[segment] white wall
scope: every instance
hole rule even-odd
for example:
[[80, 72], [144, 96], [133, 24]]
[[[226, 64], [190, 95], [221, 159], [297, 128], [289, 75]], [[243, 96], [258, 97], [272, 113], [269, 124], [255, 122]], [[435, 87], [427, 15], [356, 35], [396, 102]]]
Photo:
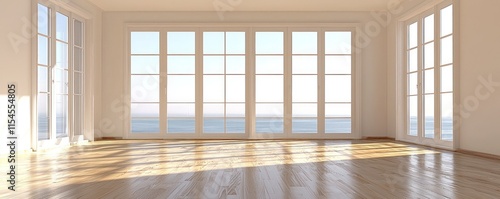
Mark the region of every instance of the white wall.
[[[486, 153], [500, 155], [500, 86], [492, 87], [492, 93], [485, 88], [479, 79], [482, 78], [488, 79], [490, 75], [495, 83], [500, 84], [500, 52], [499, 48], [500, 40], [500, 26], [498, 25], [500, 1], [496, 0], [476, 0], [472, 1], [461, 1], [460, 11], [461, 13], [460, 23], [461, 45], [460, 67], [461, 73], [460, 77], [461, 97], [463, 108], [460, 145], [461, 149]], [[475, 90], [480, 87], [479, 96]], [[474, 103], [476, 98], [478, 103]]]
[[[124, 88], [125, 59], [125, 23], [130, 22], [156, 22], [160, 23], [177, 22], [191, 22], [195, 23], [206, 22], [216, 23], [233, 22], [282, 22], [291, 23], [295, 22], [348, 23], [358, 23], [377, 22], [369, 12], [228, 12], [224, 14], [225, 20], [221, 21], [216, 12], [105, 12], [103, 16], [103, 44], [102, 93], [102, 120], [97, 123], [103, 133], [102, 137], [122, 137], [124, 132], [123, 126], [125, 121], [124, 112], [126, 105], [123, 100]], [[363, 136], [375, 137], [386, 136], [386, 87], [386, 53], [387, 38], [385, 28], [381, 28], [379, 33], [372, 35], [368, 46], [363, 49], [362, 64], [362, 91], [363, 95], [362, 108], [362, 128]]]
[[[6, 143], [7, 113], [6, 107], [7, 99], [7, 83], [16, 83], [18, 96], [17, 129], [19, 136], [18, 141], [19, 145], [18, 151], [31, 151], [31, 127], [37, 124], [31, 124], [31, 102], [32, 66], [32, 40], [36, 38], [36, 22], [31, 20], [32, 16], [31, 4], [32, 0], [20, 0], [18, 1], [3, 1], [0, 7], [0, 58], [1, 62], [0, 67], [0, 133], [0, 143]], [[92, 52], [96, 54], [95, 59], [88, 62], [94, 65], [98, 75], [100, 74], [101, 36], [101, 18], [102, 11], [98, 8], [84, 0], [71, 0], [67, 3], [81, 8], [91, 13], [94, 18], [92, 25], [94, 30], [88, 38], [97, 41], [93, 46], [89, 47], [88, 52]], [[6, 146], [0, 146], [0, 154], [8, 152]], [[100, 77], [96, 83], [100, 84]], [[86, 111], [95, 111], [90, 109]]]
[[0, 144], [0, 153], [8, 153], [7, 146], [3, 143], [6, 143], [7, 131], [7, 83], [17, 83], [17, 88], [18, 104], [17, 115], [18, 151], [31, 149], [30, 142], [30, 125], [31, 115], [30, 111], [31, 79], [31, 29], [31, 1], [23, 0], [18, 1], [3, 1], [0, 7], [0, 64], [0, 130]]

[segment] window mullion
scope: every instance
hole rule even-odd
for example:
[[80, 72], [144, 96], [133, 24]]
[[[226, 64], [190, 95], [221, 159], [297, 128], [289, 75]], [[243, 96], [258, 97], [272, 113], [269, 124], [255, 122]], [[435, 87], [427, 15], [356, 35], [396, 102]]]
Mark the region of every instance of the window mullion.
[[164, 28], [159, 31], [160, 33], [160, 54], [159, 58], [160, 64], [159, 63], [160, 77], [159, 93], [160, 99], [159, 109], [160, 119], [160, 133], [163, 138], [167, 135], [167, 118], [167, 77], [168, 79], [167, 72], [167, 32]]
[[255, 137], [255, 126], [256, 116], [255, 112], [256, 108], [255, 101], [256, 103], [255, 92], [255, 58], [256, 60], [255, 51], [255, 35], [256, 33], [251, 27], [246, 34], [246, 57], [245, 55], [246, 67], [245, 71], [246, 81], [246, 114], [245, 112], [246, 117], [245, 122], [246, 126], [247, 138], [251, 138]]
[[438, 141], [441, 136], [441, 77], [440, 79], [441, 73], [440, 59], [441, 39], [440, 35], [441, 19], [441, 15], [439, 9], [434, 8], [434, 17], [435, 15], [434, 22], [435, 26], [434, 31], [434, 57], [435, 57], [434, 61], [435, 71], [434, 76], [435, 74], [434, 87], [435, 92], [434, 116], [435, 114], [434, 121], [434, 126], [435, 130], [434, 139]]
[[195, 32], [195, 125], [195, 133], [196, 137], [202, 137], [203, 133], [203, 95], [203, 33], [200, 29], [196, 29]]
[[325, 31], [326, 30], [322, 29], [318, 31], [318, 41], [317, 39], [318, 45], [318, 57], [317, 55], [318, 63], [318, 70], [317, 75], [318, 87], [317, 110], [317, 133], [321, 135], [325, 135], [325, 86], [326, 88], [325, 81]]
[[49, 98], [49, 112], [50, 124], [49, 131], [50, 129], [49, 136], [49, 140], [56, 138], [56, 114], [55, 95], [56, 95], [54, 85], [54, 76], [56, 60], [56, 37], [55, 39], [56, 28], [55, 23], [56, 25], [56, 10], [50, 7], [50, 28], [49, 32], [50, 42], [50, 48], [49, 53], [50, 51], [49, 72], [49, 80], [51, 92], [50, 91], [51, 94]]
[[292, 32], [289, 28], [285, 29], [284, 38], [284, 79], [284, 102], [283, 100], [284, 106], [284, 120], [283, 131], [286, 136], [290, 136], [292, 133], [292, 85], [292, 66], [291, 68], [292, 62]]

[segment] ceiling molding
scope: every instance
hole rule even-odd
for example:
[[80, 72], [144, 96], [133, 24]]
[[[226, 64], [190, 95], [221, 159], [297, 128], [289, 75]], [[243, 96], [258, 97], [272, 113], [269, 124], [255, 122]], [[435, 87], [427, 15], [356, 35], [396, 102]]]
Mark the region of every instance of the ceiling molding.
[[388, 10], [388, 4], [403, 0], [270, 0], [184, 0], [145, 0], [141, 1], [133, 0], [87, 0], [106, 11], [209, 11], [220, 12], [243, 11], [384, 11]]

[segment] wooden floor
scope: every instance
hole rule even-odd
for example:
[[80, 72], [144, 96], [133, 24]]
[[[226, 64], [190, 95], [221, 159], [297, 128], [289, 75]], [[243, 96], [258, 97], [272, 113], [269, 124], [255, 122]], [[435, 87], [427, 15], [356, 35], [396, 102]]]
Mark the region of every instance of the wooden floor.
[[[274, 199], [285, 198], [429, 198], [500, 198], [500, 160], [431, 149], [387, 140], [355, 141], [267, 141], [214, 140], [212, 141], [101, 141], [83, 146], [77, 146], [61, 150], [51, 150], [24, 155], [18, 161], [18, 184], [16, 193], [7, 190], [5, 182], [0, 192], [0, 198], [142, 198], [269, 198]], [[8, 168], [3, 160], [0, 166], [3, 172]]]

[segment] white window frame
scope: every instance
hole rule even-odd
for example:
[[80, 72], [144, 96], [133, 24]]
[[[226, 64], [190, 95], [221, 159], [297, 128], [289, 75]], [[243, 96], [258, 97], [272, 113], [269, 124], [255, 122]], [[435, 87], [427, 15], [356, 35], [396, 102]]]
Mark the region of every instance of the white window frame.
[[[361, 138], [360, 128], [361, 118], [361, 49], [357, 48], [356, 37], [357, 31], [361, 29], [360, 24], [327, 23], [311, 23], [273, 24], [269, 23], [247, 24], [169, 24], [127, 23], [124, 31], [126, 48], [125, 53], [126, 72], [124, 78], [125, 102], [130, 105], [130, 90], [130, 77], [131, 73], [130, 60], [130, 33], [136, 31], [160, 31], [160, 76], [163, 77], [166, 73], [165, 65], [166, 45], [166, 31], [196, 31], [196, 37], [196, 108], [196, 133], [170, 134], [165, 132], [164, 126], [166, 115], [160, 111], [160, 123], [162, 132], [154, 133], [131, 133], [130, 120], [130, 114], [125, 114], [128, 116], [124, 123], [124, 129], [123, 138], [128, 139], [357, 139]], [[284, 59], [285, 68], [291, 65], [291, 31], [310, 31], [318, 31], [318, 65], [324, 64], [324, 31], [352, 31], [352, 55], [351, 92], [352, 97], [351, 116], [352, 128], [350, 133], [343, 134], [339, 133], [324, 133], [324, 123], [320, 122], [324, 119], [324, 111], [319, 102], [324, 100], [324, 79], [320, 80], [324, 75], [324, 70], [318, 70], [318, 81], [323, 81], [323, 85], [319, 86], [318, 93], [318, 133], [291, 133], [291, 122], [287, 128], [285, 123], [283, 133], [273, 133], [259, 134], [255, 133], [255, 32], [260, 31], [284, 31]], [[202, 81], [203, 71], [202, 64], [203, 52], [202, 43], [203, 31], [246, 31], [246, 37], [246, 106], [246, 122], [246, 133], [202, 133], [203, 125], [203, 98]], [[285, 106], [284, 121], [291, 120], [291, 107], [291, 68], [284, 71], [285, 82], [284, 87], [284, 102]], [[162, 77], [160, 90], [167, 87]], [[161, 111], [165, 109], [164, 104], [160, 102]], [[164, 98], [163, 90], [159, 98]], [[290, 99], [285, 96], [290, 92]], [[290, 81], [286, 82], [287, 74]], [[165, 98], [160, 101], [166, 102]]]
[[[88, 71], [92, 69], [92, 64], [87, 64], [94, 56], [86, 53], [88, 46], [92, 46], [92, 41], [86, 37], [93, 30], [90, 25], [94, 16], [86, 11], [82, 10], [71, 2], [61, 2], [53, 0], [31, 0], [31, 7], [33, 11], [32, 16], [35, 25], [38, 20], [38, 4], [48, 7], [50, 10], [49, 44], [49, 53], [48, 67], [49, 81], [52, 80], [53, 69], [55, 62], [56, 51], [55, 46], [56, 39], [55, 34], [56, 27], [55, 18], [57, 12], [68, 16], [68, 112], [68, 133], [67, 137], [57, 138], [55, 126], [55, 101], [50, 99], [54, 97], [54, 93], [50, 92], [49, 105], [49, 115], [50, 119], [49, 132], [49, 140], [38, 140], [38, 101], [38, 38], [34, 37], [31, 44], [32, 52], [32, 79], [31, 102], [32, 107], [31, 112], [31, 149], [34, 151], [61, 146], [68, 146], [71, 144], [78, 144], [83, 142], [92, 141], [94, 140], [93, 130], [94, 126], [93, 122], [93, 112], [92, 114], [93, 104], [88, 100], [93, 98], [93, 89], [91, 85], [92, 75]], [[73, 77], [74, 73], [73, 50], [74, 43], [73, 39], [74, 23], [75, 18], [83, 23], [82, 37], [83, 37], [82, 46], [84, 50], [82, 59], [83, 67], [82, 103], [82, 108], [83, 114], [81, 124], [83, 132], [79, 135], [74, 135], [73, 114]], [[53, 84], [49, 82], [48, 86], [49, 91], [54, 91]], [[38, 28], [36, 24], [33, 32], [38, 33]]]
[[[460, 137], [460, 117], [459, 113], [460, 95], [460, 65], [459, 36], [460, 32], [459, 21], [459, 13], [460, 7], [459, 0], [441, 0], [433, 2], [429, 2], [410, 11], [398, 19], [397, 30], [397, 64], [396, 72], [397, 76], [396, 81], [397, 82], [396, 89], [397, 94], [396, 105], [396, 139], [402, 141], [424, 145], [439, 148], [454, 150], [459, 149]], [[441, 68], [440, 59], [440, 47], [441, 39], [440, 30], [441, 26], [440, 21], [440, 10], [453, 4], [453, 98], [454, 102], [453, 119], [453, 141], [441, 140], [441, 128], [435, 128], [435, 138], [425, 138], [422, 119], [418, 119], [418, 136], [412, 136], [408, 135], [408, 103], [407, 61], [408, 25], [418, 21], [418, 47], [419, 51], [418, 60], [418, 74], [425, 70], [422, 65], [423, 48], [422, 33], [422, 22], [425, 17], [434, 13], [435, 20], [434, 29], [434, 69], [436, 80], [440, 80], [440, 72]], [[441, 127], [441, 98], [440, 83], [435, 80], [434, 90], [434, 110], [435, 126]], [[418, 94], [419, 102], [422, 102], [423, 92], [422, 94], [423, 86], [422, 75], [418, 75], [418, 79], [419, 89]], [[424, 113], [422, 104], [418, 105], [418, 114]]]

